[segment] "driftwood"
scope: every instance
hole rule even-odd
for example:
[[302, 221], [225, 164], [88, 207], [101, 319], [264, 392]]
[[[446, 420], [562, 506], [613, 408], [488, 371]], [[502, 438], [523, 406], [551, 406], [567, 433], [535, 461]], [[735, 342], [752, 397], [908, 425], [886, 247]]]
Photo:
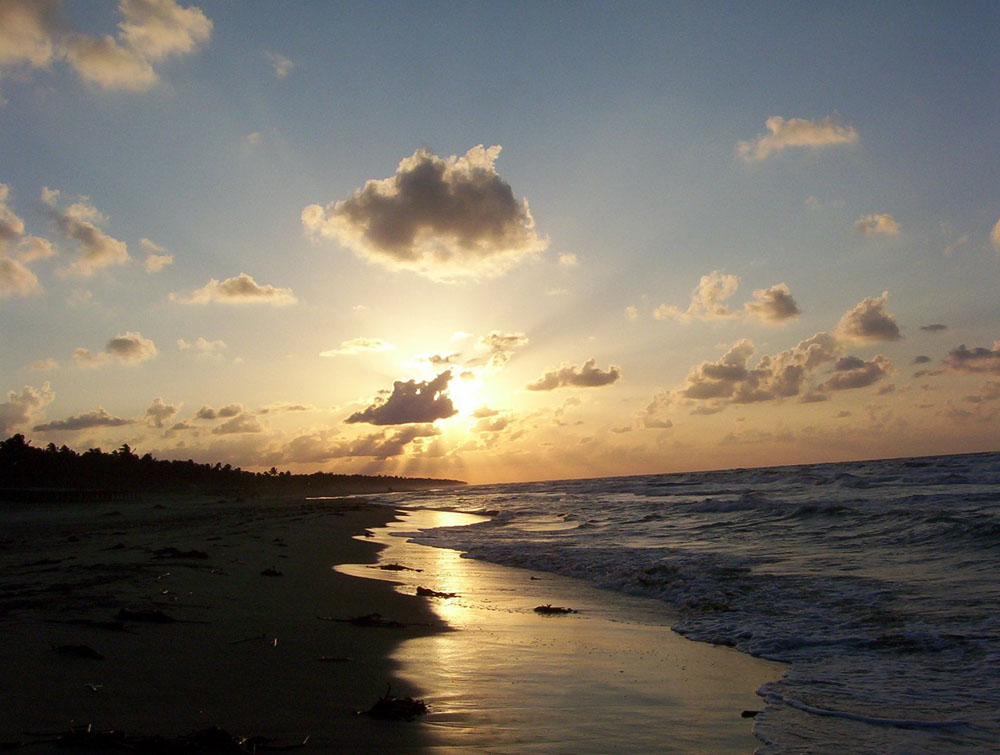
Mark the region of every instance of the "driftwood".
[[419, 586], [416, 589], [416, 594], [420, 596], [442, 598], [453, 598], [458, 597], [458, 593], [441, 592]]
[[571, 608], [559, 606], [554, 606], [550, 604], [546, 604], [535, 607], [534, 612], [545, 615], [557, 615], [578, 613], [578, 611]]
[[417, 716], [428, 713], [428, 707], [424, 701], [410, 697], [400, 698], [391, 695], [391, 685], [387, 685], [387, 693], [379, 698], [373, 706], [366, 711], [360, 711], [358, 715], [366, 715], [387, 720], [412, 720]]

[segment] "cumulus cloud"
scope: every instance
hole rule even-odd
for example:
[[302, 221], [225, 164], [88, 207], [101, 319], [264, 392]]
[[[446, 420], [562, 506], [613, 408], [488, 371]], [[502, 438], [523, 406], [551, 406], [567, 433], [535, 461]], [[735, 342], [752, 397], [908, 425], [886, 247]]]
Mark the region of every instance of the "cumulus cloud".
[[903, 338], [892, 315], [885, 310], [888, 294], [887, 290], [879, 297], [867, 297], [852, 309], [843, 315], [838, 325], [837, 332], [841, 338], [854, 341], [894, 341]]
[[698, 284], [692, 291], [690, 304], [687, 309], [682, 311], [678, 307], [664, 304], [657, 308], [653, 314], [655, 319], [701, 319], [706, 320], [732, 317], [735, 313], [729, 310], [724, 303], [738, 290], [739, 278], [735, 275], [726, 274], [719, 270], [715, 270], [701, 277]]
[[48, 70], [56, 61], [66, 61], [84, 80], [110, 90], [139, 91], [149, 89], [160, 78], [153, 65], [170, 58], [189, 54], [211, 37], [212, 23], [197, 6], [182, 7], [174, 0], [119, 0], [118, 9], [123, 18], [118, 24], [118, 35], [91, 36], [74, 29], [61, 14], [61, 3], [56, 0], [6, 0], [0, 7], [0, 68], [28, 67]]
[[38, 432], [61, 431], [76, 431], [102, 427], [119, 427], [133, 424], [133, 420], [129, 419], [114, 417], [101, 406], [95, 410], [79, 415], [73, 415], [64, 420], [57, 420], [34, 426], [33, 430]]
[[110, 266], [124, 264], [130, 260], [125, 242], [116, 239], [104, 233], [99, 226], [107, 223], [107, 218], [89, 202], [88, 197], [81, 197], [64, 209], [58, 206], [59, 191], [46, 188], [42, 190], [42, 200], [49, 208], [49, 213], [61, 233], [68, 239], [76, 243], [81, 254], [69, 267], [67, 272], [87, 277], [91, 276], [96, 270]]
[[199, 354], [210, 356], [218, 356], [219, 352], [227, 348], [226, 344], [221, 340], [209, 340], [199, 336], [195, 341], [189, 342], [184, 339], [178, 339], [177, 343], [178, 347], [181, 351], [193, 351]]
[[138, 332], [129, 331], [110, 339], [106, 347], [107, 353], [124, 364], [137, 364], [154, 358], [158, 352], [156, 347], [152, 340], [145, 338]]
[[737, 153], [745, 162], [758, 162], [789, 147], [809, 148], [814, 150], [844, 144], [852, 144], [858, 142], [858, 132], [851, 126], [845, 126], [838, 123], [830, 116], [817, 121], [800, 118], [785, 119], [779, 116], [772, 116], [764, 122], [769, 133], [758, 135], [754, 140], [740, 141], [737, 146]]
[[174, 262], [174, 257], [169, 253], [167, 249], [156, 244], [147, 238], [140, 238], [140, 245], [147, 254], [147, 256], [144, 264], [146, 272], [152, 274], [159, 272]]
[[391, 350], [395, 350], [396, 346], [377, 338], [361, 337], [342, 342], [338, 348], [324, 351], [320, 353], [320, 357], [334, 357], [342, 355], [355, 355], [367, 352], [378, 352]]
[[539, 391], [547, 391], [562, 387], [599, 387], [612, 384], [618, 381], [621, 376], [620, 368], [612, 364], [606, 372], [596, 367], [596, 359], [590, 358], [580, 368], [573, 365], [563, 365], [560, 369], [548, 372], [540, 379], [526, 386], [526, 390]]
[[265, 56], [270, 64], [277, 79], [283, 79], [291, 72], [295, 65], [293, 61], [281, 54], [272, 52], [265, 52]]
[[193, 304], [219, 303], [230, 304], [254, 304], [258, 303], [284, 306], [296, 303], [297, 299], [290, 288], [280, 288], [269, 284], [259, 285], [249, 274], [241, 273], [221, 282], [213, 278], [204, 286], [186, 296], [170, 293], [170, 299], [177, 302]]
[[549, 241], [538, 237], [526, 199], [518, 202], [511, 188], [498, 174], [494, 166], [502, 148], [478, 145], [462, 156], [439, 157], [422, 148], [400, 162], [394, 177], [370, 180], [349, 199], [330, 203], [325, 207], [315, 204], [307, 206], [300, 215], [305, 228], [311, 234], [336, 240], [363, 258], [393, 269], [409, 270], [438, 281], [500, 274], [526, 257], [545, 250]]
[[1000, 375], [1000, 341], [993, 343], [993, 348], [977, 347], [970, 349], [963, 344], [949, 352], [944, 361], [945, 365], [956, 371], [974, 373], [990, 373]]
[[175, 416], [178, 411], [178, 407], [165, 404], [161, 397], [156, 397], [145, 413], [145, 423], [158, 429], [162, 429], [165, 423]]
[[55, 395], [49, 383], [45, 381], [40, 388], [25, 385], [20, 392], [14, 391], [8, 391], [6, 401], [0, 404], [0, 435], [4, 436], [16, 429], [30, 422], [35, 414], [54, 399]]
[[868, 362], [855, 357], [847, 357], [838, 361], [835, 366], [833, 375], [818, 387], [821, 391], [832, 391], [854, 389], [872, 385], [893, 372], [892, 362], [882, 355], [878, 355]]
[[494, 330], [479, 339], [479, 346], [488, 350], [490, 354], [488, 364], [494, 368], [501, 368], [511, 359], [513, 352], [525, 346], [530, 341], [524, 333], [516, 332], [503, 332]]
[[901, 231], [901, 225], [889, 214], [870, 214], [860, 217], [854, 226], [854, 230], [859, 233], [867, 235], [874, 234], [892, 236], [898, 235]]
[[40, 294], [42, 290], [36, 275], [19, 261], [8, 257], [0, 257], [0, 298], [11, 296], [18, 296], [25, 297]]
[[212, 429], [212, 433], [216, 435], [255, 433], [263, 432], [263, 428], [253, 415], [244, 414], [240, 414]]
[[393, 390], [387, 399], [379, 400], [361, 412], [356, 412], [346, 419], [347, 423], [369, 423], [375, 425], [391, 425], [417, 423], [429, 423], [450, 417], [457, 413], [450, 398], [445, 392], [453, 373], [449, 369], [437, 375], [433, 380], [420, 382], [414, 380], [394, 382]]
[[219, 409], [215, 409], [207, 405], [202, 407], [195, 415], [197, 419], [212, 420], [222, 418], [229, 418], [239, 416], [243, 411], [243, 406], [238, 403], [235, 403], [224, 406]]
[[788, 286], [784, 283], [779, 283], [767, 289], [758, 289], [753, 292], [753, 300], [745, 304], [745, 309], [748, 315], [756, 317], [766, 322], [778, 322], [798, 317], [800, 313], [799, 307], [792, 296]]

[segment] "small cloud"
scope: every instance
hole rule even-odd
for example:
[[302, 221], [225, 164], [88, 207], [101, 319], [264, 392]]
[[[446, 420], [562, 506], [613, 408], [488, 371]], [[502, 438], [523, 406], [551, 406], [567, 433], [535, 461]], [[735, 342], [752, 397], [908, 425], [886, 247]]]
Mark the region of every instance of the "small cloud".
[[496, 416], [494, 417], [485, 417], [480, 419], [473, 427], [473, 432], [486, 433], [491, 433], [500, 432], [508, 426], [511, 418], [503, 416]]
[[833, 376], [819, 386], [820, 390], [831, 391], [854, 389], [868, 386], [882, 379], [894, 371], [892, 362], [881, 354], [870, 361], [866, 361], [853, 357], [847, 357], [838, 361]]
[[990, 373], [1000, 375], [1000, 341], [993, 343], [993, 348], [977, 347], [969, 349], [963, 344], [949, 352], [944, 361], [945, 365], [955, 371], [974, 373]]
[[246, 135], [245, 139], [246, 143], [250, 145], [254, 145], [259, 144], [262, 138], [260, 132], [255, 131]]
[[910, 364], [924, 364], [928, 363], [932, 361], [931, 357], [924, 355], [917, 355]]
[[59, 191], [46, 188], [42, 189], [42, 201], [48, 206], [50, 215], [62, 235], [77, 244], [81, 255], [66, 269], [67, 273], [88, 277], [98, 270], [106, 267], [128, 263], [130, 259], [125, 242], [116, 239], [104, 233], [99, 226], [107, 223], [107, 218], [89, 202], [88, 197], [79, 197], [77, 201], [63, 209], [58, 206]]
[[57, 369], [59, 365], [58, 361], [53, 358], [46, 358], [44, 359], [38, 360], [31, 362], [28, 366], [29, 369], [36, 371], [49, 371]]
[[525, 346], [530, 341], [524, 333], [516, 332], [503, 332], [494, 330], [487, 335], [480, 338], [479, 345], [490, 351], [489, 365], [494, 368], [500, 368], [507, 364], [515, 351]]
[[900, 340], [902, 336], [894, 319], [885, 309], [888, 295], [887, 290], [879, 297], [868, 297], [862, 300], [856, 307], [844, 314], [839, 323], [837, 330], [838, 336], [848, 340], [857, 341], [891, 341]]
[[136, 364], [154, 358], [158, 352], [152, 340], [144, 338], [137, 332], [128, 331], [109, 340], [106, 349], [108, 354], [124, 364]]
[[384, 351], [395, 350], [396, 346], [377, 338], [371, 338], [361, 337], [342, 342], [338, 348], [324, 351], [318, 356], [331, 358], [342, 355], [355, 355], [367, 352], [380, 352]]
[[451, 336], [449, 340], [452, 342], [457, 342], [466, 340], [472, 337], [472, 334], [464, 331], [455, 331]]
[[276, 79], [283, 79], [291, 72], [295, 65], [293, 61], [283, 55], [272, 52], [265, 52], [265, 56], [271, 65]]
[[810, 195], [804, 201], [804, 203], [809, 210], [814, 211], [819, 209], [822, 205], [821, 201], [817, 197]]
[[346, 423], [369, 423], [375, 425], [391, 425], [417, 423], [431, 423], [438, 419], [445, 419], [457, 413], [450, 398], [444, 393], [453, 374], [448, 370], [441, 373], [431, 381], [395, 381], [392, 392], [387, 399], [377, 401], [362, 412], [358, 412], [347, 418]]
[[920, 331], [931, 332], [942, 332], [948, 330], [948, 326], [943, 324], [929, 324], [931, 325], [920, 326]]
[[29, 423], [38, 412], [55, 398], [55, 394], [49, 383], [45, 381], [40, 388], [25, 385], [20, 392], [9, 391], [5, 402], [0, 403], [0, 433], [4, 436], [17, 428]]
[[990, 234], [990, 241], [993, 247], [996, 251], [1000, 252], [1000, 221], [999, 219], [993, 227]]
[[239, 275], [220, 282], [213, 278], [204, 286], [185, 296], [170, 293], [170, 299], [181, 303], [196, 304], [216, 303], [233, 304], [270, 304], [276, 306], [285, 306], [297, 303], [297, 299], [290, 288], [279, 288], [269, 284], [264, 285], [258, 284], [249, 274], [241, 273]]
[[625, 309], [625, 318], [631, 322], [637, 321], [639, 317], [639, 312], [637, 308], [633, 305], [628, 305]]
[[815, 121], [799, 118], [785, 119], [777, 115], [766, 119], [765, 125], [769, 133], [748, 141], [740, 141], [737, 146], [737, 153], [745, 162], [759, 162], [789, 147], [807, 148], [815, 150], [838, 145], [857, 143], [859, 134], [853, 127], [840, 125], [830, 117]]
[[969, 234], [964, 234], [944, 248], [944, 252], [945, 256], [951, 256], [960, 247], [968, 243], [969, 239]]
[[73, 358], [74, 362], [78, 367], [86, 369], [92, 369], [105, 365], [109, 360], [108, 355], [104, 352], [93, 353], [89, 350], [81, 347], [74, 349]]
[[243, 413], [244, 409], [242, 405], [238, 403], [235, 403], [224, 406], [217, 410], [207, 405], [202, 407], [195, 415], [196, 419], [210, 420], [235, 417]]
[[613, 365], [606, 371], [597, 368], [595, 359], [591, 358], [580, 367], [565, 365], [558, 370], [549, 372], [537, 381], [526, 386], [526, 390], [539, 391], [547, 391], [562, 387], [599, 387], [612, 384], [618, 381], [621, 376], [620, 368]]
[[19, 261], [8, 257], [0, 257], [0, 299], [10, 296], [26, 297], [40, 294], [42, 289], [35, 274]]
[[212, 434], [219, 435], [257, 433], [263, 432], [263, 428], [253, 415], [241, 414], [212, 429]]
[[753, 300], [745, 304], [745, 309], [748, 315], [756, 317], [765, 322], [779, 322], [798, 317], [800, 313], [799, 307], [792, 296], [788, 287], [785, 283], [779, 283], [767, 289], [758, 289], [753, 292]]
[[115, 417], [110, 414], [102, 407], [98, 407], [96, 410], [82, 414], [71, 416], [64, 420], [58, 420], [34, 426], [33, 430], [39, 432], [60, 431], [76, 431], [101, 427], [119, 427], [134, 424], [133, 420]]
[[901, 232], [901, 225], [889, 214], [869, 214], [861, 217], [854, 225], [854, 230], [858, 233], [866, 235], [876, 234], [880, 235], [895, 236]]
[[144, 265], [147, 273], [152, 274], [160, 272], [166, 267], [170, 265], [174, 262], [174, 257], [164, 248], [156, 244], [147, 238], [142, 238], [139, 243], [147, 255]]
[[570, 253], [563, 253], [558, 256], [558, 264], [565, 267], [573, 267], [578, 265], [578, 259], [576, 254]]
[[157, 397], [153, 401], [150, 407], [146, 410], [145, 417], [146, 424], [157, 429], [162, 429], [165, 422], [169, 421], [178, 411], [178, 407], [165, 404], [161, 398]]
[[676, 307], [664, 304], [657, 308], [652, 315], [657, 319], [676, 319], [683, 320], [696, 319], [707, 320], [733, 317], [735, 313], [727, 309], [724, 302], [735, 294], [739, 285], [739, 278], [735, 275], [725, 274], [719, 269], [701, 277], [698, 284], [692, 291], [690, 304], [685, 312]]
[[223, 340], [209, 340], [199, 336], [195, 341], [189, 342], [184, 339], [178, 339], [177, 343], [178, 347], [181, 351], [193, 351], [199, 354], [211, 356], [216, 356], [227, 347]]
[[490, 408], [484, 405], [484, 406], [476, 410], [471, 414], [475, 418], [480, 419], [493, 417], [499, 414], [499, 411]]
[[407, 270], [441, 281], [497, 275], [528, 257], [545, 250], [549, 240], [538, 237], [526, 199], [518, 202], [509, 184], [502, 180], [494, 166], [502, 148], [476, 146], [463, 155], [442, 158], [422, 149], [400, 162], [394, 177], [370, 180], [350, 198], [322, 206], [315, 204], [305, 207], [300, 217], [308, 233], [335, 240], [354, 251], [360, 257], [395, 270]]

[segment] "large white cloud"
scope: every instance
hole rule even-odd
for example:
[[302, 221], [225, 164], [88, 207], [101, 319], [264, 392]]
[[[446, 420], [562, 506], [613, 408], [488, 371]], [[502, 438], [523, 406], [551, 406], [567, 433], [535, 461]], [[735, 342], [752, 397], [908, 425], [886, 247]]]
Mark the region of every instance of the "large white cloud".
[[509, 184], [500, 177], [494, 166], [502, 148], [478, 145], [462, 156], [440, 157], [422, 149], [400, 162], [394, 177], [370, 180], [350, 198], [322, 206], [315, 204], [305, 207], [300, 218], [309, 233], [336, 240], [363, 258], [393, 269], [409, 270], [439, 281], [500, 274], [526, 257], [546, 249], [548, 241], [537, 236], [527, 200], [517, 201]]
[[347, 423], [369, 423], [375, 425], [391, 425], [417, 423], [429, 423], [450, 417], [457, 413], [450, 398], [445, 392], [452, 375], [449, 369], [437, 375], [433, 380], [420, 382], [415, 380], [403, 381], [395, 381], [392, 392], [386, 400], [379, 400], [361, 412], [356, 412], [346, 419]]
[[204, 286], [185, 296], [171, 293], [169, 297], [172, 301], [193, 304], [219, 303], [228, 304], [269, 304], [277, 306], [286, 306], [296, 303], [297, 299], [290, 288], [282, 288], [267, 284], [258, 284], [249, 274], [242, 273], [221, 282], [213, 278]]
[[761, 161], [785, 149], [792, 147], [816, 149], [845, 144], [852, 144], [858, 141], [858, 132], [851, 126], [845, 126], [838, 123], [830, 116], [816, 121], [800, 118], [785, 119], [779, 116], [774, 116], [767, 119], [765, 123], [768, 133], [747, 141], [740, 141], [737, 146], [737, 153], [744, 161], [751, 162]]
[[60, 0], [5, 0], [0, 5], [0, 68], [27, 67], [48, 70], [56, 61], [65, 60], [84, 80], [106, 89], [139, 91], [149, 89], [160, 78], [153, 65], [170, 58], [189, 54], [211, 37], [212, 23], [196, 6], [182, 7], [174, 0], [119, 0], [118, 9], [123, 18], [118, 24], [118, 35], [91, 36], [74, 29], [62, 15]]
[[20, 392], [9, 391], [5, 402], [0, 403], [0, 435], [5, 436], [12, 431], [30, 422], [35, 414], [54, 399], [55, 395], [48, 382], [44, 382], [41, 387], [24, 386]]
[[619, 367], [612, 365], [605, 371], [597, 367], [595, 358], [590, 358], [580, 367], [572, 365], [563, 365], [560, 369], [548, 372], [540, 379], [526, 386], [526, 390], [539, 391], [547, 391], [562, 387], [599, 387], [613, 384], [621, 378], [621, 371]]
[[49, 211], [59, 230], [67, 238], [77, 243], [81, 255], [68, 267], [68, 272], [84, 276], [91, 276], [96, 270], [110, 266], [124, 264], [130, 260], [125, 242], [116, 239], [103, 232], [99, 227], [107, 222], [107, 218], [89, 202], [88, 197], [81, 197], [64, 209], [58, 206], [59, 191], [44, 188], [42, 192], [42, 201], [49, 206]]
[[885, 308], [888, 296], [887, 290], [879, 297], [867, 297], [852, 309], [843, 315], [838, 325], [837, 332], [838, 336], [847, 340], [867, 342], [882, 341], [894, 341], [902, 338], [899, 328], [892, 315], [887, 312]]

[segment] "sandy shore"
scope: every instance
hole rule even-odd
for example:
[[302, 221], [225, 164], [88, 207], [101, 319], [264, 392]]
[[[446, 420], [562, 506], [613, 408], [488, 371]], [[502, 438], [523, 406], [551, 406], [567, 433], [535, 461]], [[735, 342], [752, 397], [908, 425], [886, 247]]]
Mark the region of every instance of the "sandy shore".
[[[389, 583], [353, 578], [332, 570], [333, 564], [374, 562], [379, 547], [351, 538], [393, 517], [390, 508], [336, 502], [228, 503], [172, 500], [110, 504], [7, 505], [0, 514], [0, 669], [0, 742], [37, 740], [23, 732], [59, 732], [81, 724], [139, 735], [177, 737], [213, 725], [237, 734], [266, 736], [285, 744], [308, 738], [309, 751], [400, 751], [421, 749], [420, 727], [359, 717], [353, 711], [370, 707], [392, 681], [394, 695], [413, 695], [417, 690], [395, 677], [391, 652], [400, 641], [432, 632], [441, 624], [424, 599], [398, 594]], [[360, 627], [316, 617], [349, 618], [373, 613], [410, 626], [394, 629]], [[127, 618], [115, 629], [120, 611], [159, 611], [176, 621], [158, 624]], [[85, 646], [104, 656], [100, 661], [54, 650], [66, 646]], [[34, 744], [28, 752], [43, 752], [52, 747]]]
[[[167, 499], [115, 504], [8, 505], [0, 513], [0, 669], [0, 742], [35, 742], [24, 732], [57, 733], [82, 724], [144, 736], [179, 737], [210, 726], [287, 745], [309, 738], [305, 752], [753, 752], [752, 720], [740, 718], [741, 711], [762, 706], [754, 691], [763, 681], [779, 677], [783, 667], [684, 639], [671, 632], [662, 604], [617, 596], [574, 580], [462, 559], [456, 552], [417, 545], [390, 534], [423, 526], [463, 523], [463, 515], [413, 511], [396, 520], [394, 509], [350, 500], [257, 503]], [[388, 722], [354, 714], [371, 706], [391, 682], [394, 696], [420, 696], [431, 706], [430, 714], [412, 722]], [[334, 620], [376, 613], [405, 627], [364, 627]], [[542, 617], [532, 609], [547, 602], [570, 606], [580, 613]], [[159, 612], [175, 621], [155, 624], [123, 611]], [[55, 648], [90, 648], [104, 659], [84, 658]], [[455, 594], [452, 598], [415, 596], [420, 586]], [[386, 571], [373, 567], [378, 559], [420, 571]], [[55, 744], [32, 744], [28, 752], [54, 751]]]

